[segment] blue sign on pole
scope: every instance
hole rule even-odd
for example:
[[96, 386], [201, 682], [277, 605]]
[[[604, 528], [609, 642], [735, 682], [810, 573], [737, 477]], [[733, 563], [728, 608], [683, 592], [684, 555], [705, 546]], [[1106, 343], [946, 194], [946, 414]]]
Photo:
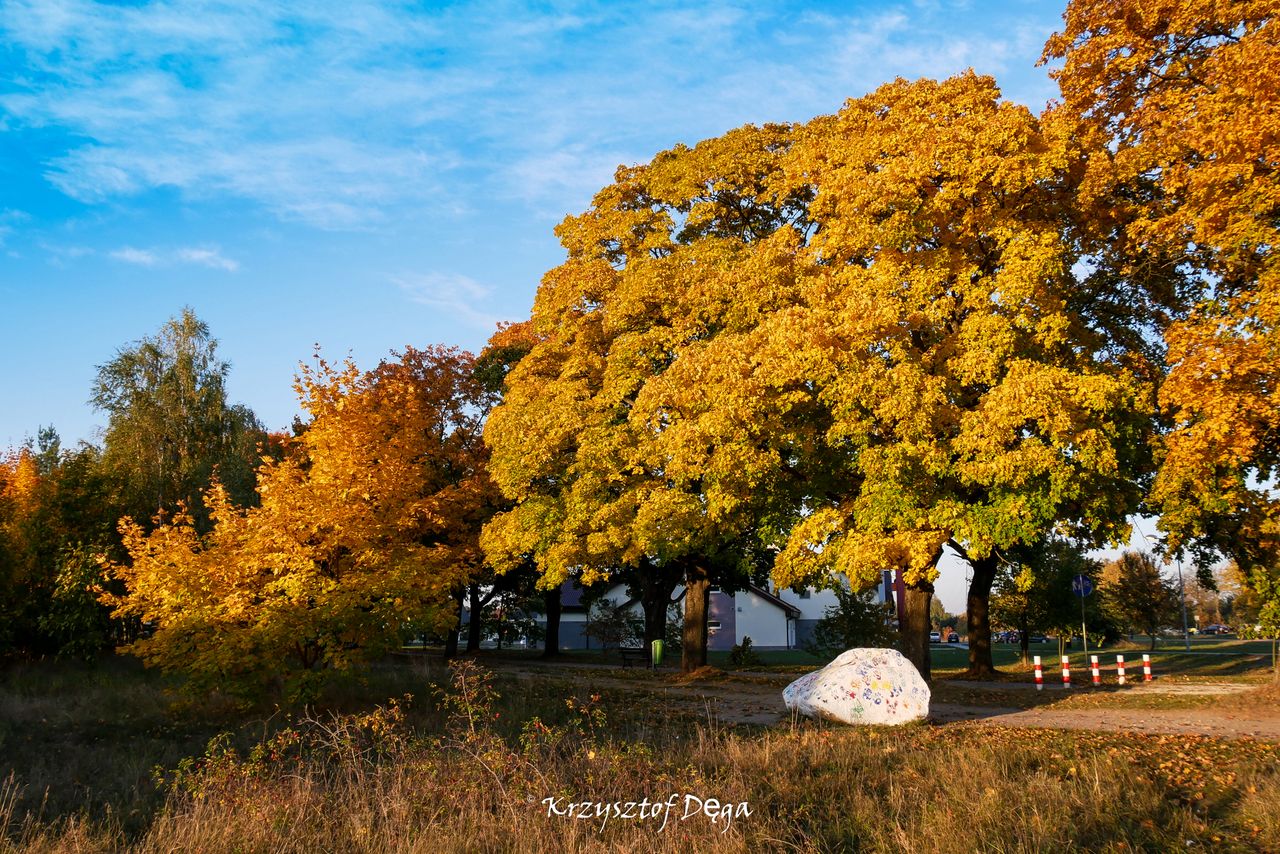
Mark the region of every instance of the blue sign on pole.
[[1094, 587], [1092, 582], [1086, 575], [1080, 574], [1076, 574], [1072, 581], [1072, 591], [1078, 596], [1082, 598], [1089, 596], [1093, 591]]

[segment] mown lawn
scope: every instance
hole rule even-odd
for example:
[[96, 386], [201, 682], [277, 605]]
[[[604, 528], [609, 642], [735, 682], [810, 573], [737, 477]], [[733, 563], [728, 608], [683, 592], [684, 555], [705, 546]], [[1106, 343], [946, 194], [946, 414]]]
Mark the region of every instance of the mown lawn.
[[[1222, 679], [1263, 683], [1273, 678], [1270, 642], [1192, 638], [1192, 653], [1185, 653], [1180, 638], [1175, 646], [1163, 644], [1152, 653], [1145, 642], [1124, 642], [1099, 649], [1091, 647], [1089, 656], [1096, 655], [1108, 681], [1115, 681], [1116, 655], [1124, 655], [1128, 679], [1141, 678], [1142, 654], [1151, 654], [1154, 675], [1158, 678]], [[737, 665], [731, 663], [729, 652], [711, 652], [708, 657], [710, 665], [726, 670], [752, 670], [786, 672], [803, 672], [822, 666], [828, 660], [802, 650], [763, 650], [758, 652], [759, 664]], [[933, 644], [931, 650], [931, 662], [935, 678], [955, 677], [968, 666], [968, 649], [955, 644]], [[993, 647], [993, 662], [1006, 678], [1021, 681], [1033, 681], [1033, 668], [1023, 665], [1018, 646], [996, 643]], [[1060, 679], [1059, 644], [1053, 642], [1030, 645], [1030, 654], [1041, 656], [1046, 681]], [[1067, 652], [1075, 681], [1089, 680], [1089, 661], [1078, 644]]]

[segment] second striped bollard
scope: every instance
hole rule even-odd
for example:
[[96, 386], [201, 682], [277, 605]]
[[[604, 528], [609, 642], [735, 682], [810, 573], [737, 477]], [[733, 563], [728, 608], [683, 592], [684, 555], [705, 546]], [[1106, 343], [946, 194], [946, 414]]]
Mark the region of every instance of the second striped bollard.
[[1144, 682], [1148, 682], [1152, 681], [1152, 673], [1150, 655], [1145, 653], [1143, 656], [1143, 674]]
[[1066, 690], [1071, 687], [1069, 657], [1065, 655], [1061, 657], [1061, 661], [1063, 686]]
[[1038, 656], [1034, 656], [1034, 666], [1036, 687], [1038, 691], [1043, 690], [1043, 677], [1041, 657], [1037, 655]]
[[1091, 660], [1092, 684], [1096, 687], [1101, 685], [1099, 662], [1098, 655], [1092, 655]]
[[1125, 664], [1123, 655], [1117, 655], [1117, 668], [1118, 684], [1122, 685], [1126, 685]]

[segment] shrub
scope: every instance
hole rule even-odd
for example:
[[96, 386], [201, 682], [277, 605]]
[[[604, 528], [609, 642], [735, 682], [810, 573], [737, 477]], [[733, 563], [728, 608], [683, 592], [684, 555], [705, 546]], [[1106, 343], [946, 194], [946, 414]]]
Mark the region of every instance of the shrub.
[[833, 589], [838, 600], [836, 604], [827, 608], [823, 617], [815, 627], [812, 638], [802, 646], [817, 657], [829, 657], [833, 654], [855, 647], [881, 647], [893, 645], [897, 637], [891, 625], [892, 611], [887, 604], [878, 602], [873, 591], [855, 592], [840, 585]]
[[741, 643], [733, 646], [730, 653], [730, 660], [732, 664], [740, 666], [759, 666], [762, 662], [758, 654], [752, 647], [752, 639], [748, 636], [744, 636]]
[[615, 604], [605, 598], [595, 602], [589, 611], [583, 633], [599, 642], [603, 648], [641, 645], [644, 634], [643, 621], [633, 617], [625, 605]]

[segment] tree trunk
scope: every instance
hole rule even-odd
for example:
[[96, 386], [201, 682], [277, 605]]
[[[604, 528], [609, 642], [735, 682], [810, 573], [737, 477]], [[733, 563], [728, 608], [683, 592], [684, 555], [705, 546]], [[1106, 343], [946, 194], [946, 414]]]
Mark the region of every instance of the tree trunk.
[[644, 603], [644, 617], [645, 621], [644, 634], [644, 644], [646, 649], [651, 649], [652, 642], [656, 640], [665, 640], [666, 630], [666, 614], [669, 597], [664, 597], [663, 599]]
[[676, 580], [667, 581], [665, 577], [657, 577], [642, 590], [642, 607], [644, 615], [644, 648], [652, 657], [652, 641], [666, 639], [667, 616], [672, 594], [676, 585]]
[[469, 654], [480, 650], [481, 632], [481, 612], [483, 605], [478, 585], [473, 584], [469, 586], [470, 610], [466, 650]]
[[967, 598], [967, 612], [969, 647], [967, 675], [971, 677], [989, 677], [997, 674], [993, 663], [991, 643], [991, 630], [989, 610], [990, 595], [999, 563], [997, 556], [993, 554], [985, 558], [970, 561], [973, 571]]
[[460, 590], [454, 596], [458, 620], [450, 630], [446, 636], [445, 651], [445, 659], [455, 658], [458, 654], [458, 647], [461, 616], [464, 592]]
[[1030, 643], [1029, 636], [1029, 630], [1030, 622], [1024, 614], [1019, 626], [1020, 636], [1019, 644], [1022, 662], [1024, 666], [1031, 664], [1031, 659], [1029, 647]]
[[710, 582], [706, 570], [697, 566], [690, 566], [686, 572], [685, 587], [685, 598], [681, 668], [682, 672], [687, 673], [707, 664], [707, 647]]
[[930, 627], [930, 609], [934, 588], [928, 581], [905, 585], [905, 605], [902, 624], [900, 628], [900, 641], [902, 653], [917, 669], [926, 681], [931, 680], [931, 671], [929, 637]]
[[547, 617], [546, 622], [544, 651], [541, 657], [545, 659], [555, 657], [560, 654], [559, 628], [562, 609], [561, 587], [559, 586], [545, 592], [544, 597], [545, 608]]

